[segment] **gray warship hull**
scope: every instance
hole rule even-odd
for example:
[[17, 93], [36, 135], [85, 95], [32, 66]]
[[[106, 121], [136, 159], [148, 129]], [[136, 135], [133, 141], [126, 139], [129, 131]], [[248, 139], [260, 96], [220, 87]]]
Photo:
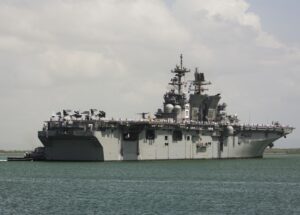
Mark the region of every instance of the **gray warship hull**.
[[142, 119], [133, 121], [127, 120], [107, 120], [105, 112], [92, 109], [84, 112], [64, 110], [53, 115], [44, 125], [43, 130], [38, 132], [38, 136], [44, 146], [38, 148], [26, 156], [35, 160], [97, 161], [145, 160], [192, 159], [215, 159], [238, 158], [254, 158], [263, 156], [264, 149], [268, 146], [272, 147], [274, 141], [292, 132], [293, 127], [282, 126], [277, 122], [268, 125], [245, 125], [240, 123], [236, 115], [228, 115], [225, 111], [227, 104], [219, 104], [221, 94], [209, 95], [204, 93], [207, 89], [203, 86], [212, 84], [204, 79], [204, 73], [199, 73], [196, 67], [194, 75], [194, 80], [189, 82], [190, 86], [186, 94], [187, 82], [184, 77], [191, 71], [183, 67], [181, 54], [180, 59], [180, 66], [176, 65], [175, 69], [171, 71], [174, 75], [169, 84], [172, 88], [164, 94], [163, 109], [159, 108], [153, 117], [146, 117], [147, 113], [141, 113]]
[[[104, 121], [100, 120], [87, 122], [82, 121], [72, 122], [72, 126], [67, 125], [57, 121], [49, 122], [48, 130], [40, 131], [38, 134], [39, 138], [45, 147], [45, 160], [68, 161], [111, 161], [134, 160], [160, 160], [183, 159], [216, 159], [239, 158], [261, 158], [266, 147], [270, 145], [276, 140], [288, 134], [292, 131], [292, 127], [253, 125], [223, 125], [204, 123], [187, 124], [122, 121]], [[77, 123], [76, 129], [72, 129], [75, 123]]]

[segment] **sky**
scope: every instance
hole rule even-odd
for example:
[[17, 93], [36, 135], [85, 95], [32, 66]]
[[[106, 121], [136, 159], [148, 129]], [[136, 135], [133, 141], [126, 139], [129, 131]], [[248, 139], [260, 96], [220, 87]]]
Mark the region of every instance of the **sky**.
[[[139, 112], [153, 112], [162, 107], [163, 97], [171, 76], [170, 70], [178, 63], [180, 53], [184, 55], [184, 66], [193, 70], [197, 67], [214, 84], [209, 87], [211, 94], [221, 93], [223, 102], [228, 103], [227, 113], [237, 114], [243, 123], [270, 123], [276, 121], [299, 128], [300, 80], [300, 31], [298, 26], [300, 2], [296, 0], [167, 0], [163, 1], [155, 0], [51, 0], [46, 1], [32, 0], [1, 0], [0, 5], [0, 95], [0, 149], [29, 150], [41, 145], [37, 137], [37, 131], [41, 129], [44, 121], [49, 119], [52, 113], [63, 109], [86, 110], [93, 108], [104, 110], [109, 118], [136, 118]], [[299, 132], [297, 128], [291, 135], [276, 142], [274, 146], [282, 148], [300, 147]], [[192, 79], [191, 73], [186, 79]]]

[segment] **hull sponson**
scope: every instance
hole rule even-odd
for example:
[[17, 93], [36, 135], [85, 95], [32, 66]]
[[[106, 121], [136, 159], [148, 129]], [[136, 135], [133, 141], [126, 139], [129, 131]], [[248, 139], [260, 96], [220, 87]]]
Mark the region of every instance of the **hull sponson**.
[[49, 161], [104, 161], [103, 150], [102, 146], [98, 140], [94, 136], [90, 135], [82, 135], [84, 136], [76, 135], [48, 135], [44, 132], [39, 132], [39, 138], [45, 147], [45, 159]]

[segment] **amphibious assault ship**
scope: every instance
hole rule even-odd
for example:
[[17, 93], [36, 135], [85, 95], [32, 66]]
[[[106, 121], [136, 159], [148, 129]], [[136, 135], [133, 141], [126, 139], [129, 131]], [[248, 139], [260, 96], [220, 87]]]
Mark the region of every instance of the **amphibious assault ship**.
[[169, 84], [172, 88], [164, 94], [163, 108], [157, 110], [153, 117], [147, 116], [148, 113], [141, 113], [142, 117], [138, 120], [121, 120], [107, 119], [105, 112], [92, 109], [84, 112], [64, 110], [53, 115], [50, 120], [45, 122], [42, 130], [38, 132], [38, 137], [44, 146], [37, 148], [25, 156], [34, 160], [87, 161], [112, 161], [137, 160], [197, 159], [255, 158], [261, 158], [266, 147], [272, 147], [274, 141], [292, 132], [294, 128], [289, 126], [283, 126], [276, 122], [271, 125], [251, 124], [242, 124], [236, 115], [230, 115], [226, 113], [226, 103], [220, 103], [221, 94], [211, 95], [206, 94], [205, 86], [212, 83], [205, 80], [204, 74], [197, 71], [194, 72], [194, 80], [190, 82], [190, 92], [186, 93], [184, 89], [187, 84], [185, 80], [186, 73], [191, 71], [183, 67], [181, 54], [179, 64], [171, 71], [174, 75]]

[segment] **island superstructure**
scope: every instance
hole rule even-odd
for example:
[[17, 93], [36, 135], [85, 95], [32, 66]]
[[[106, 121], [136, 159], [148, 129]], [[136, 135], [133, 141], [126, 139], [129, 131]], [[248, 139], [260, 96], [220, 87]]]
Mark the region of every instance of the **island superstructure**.
[[146, 113], [141, 113], [141, 120], [124, 120], [106, 119], [106, 112], [93, 109], [84, 112], [65, 110], [58, 112], [52, 116], [50, 120], [45, 122], [42, 130], [38, 132], [38, 136], [43, 145], [32, 152], [27, 154], [26, 157], [36, 160], [61, 161], [112, 161], [135, 160], [157, 160], [180, 159], [215, 159], [238, 158], [261, 158], [266, 147], [272, 146], [274, 141], [292, 132], [294, 128], [289, 126], [282, 126], [278, 122], [268, 125], [241, 124], [236, 115], [228, 115], [225, 110], [227, 105], [220, 102], [221, 94], [207, 95], [205, 86], [212, 83], [205, 80], [205, 75], [196, 69], [194, 73], [194, 80], [189, 83], [189, 93], [185, 92], [186, 85], [185, 76], [191, 71], [183, 66], [181, 54], [179, 64], [171, 71], [174, 75], [169, 84], [172, 88], [164, 94], [163, 107], [158, 109], [153, 118]]

